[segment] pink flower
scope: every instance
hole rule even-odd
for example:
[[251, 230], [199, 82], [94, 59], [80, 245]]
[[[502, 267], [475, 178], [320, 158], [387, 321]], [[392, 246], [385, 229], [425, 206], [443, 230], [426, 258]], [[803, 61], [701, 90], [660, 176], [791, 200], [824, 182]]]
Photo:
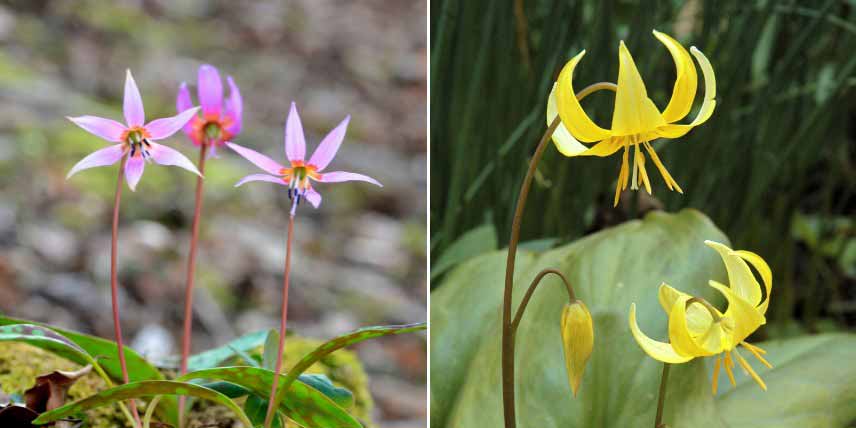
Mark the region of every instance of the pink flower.
[[67, 117], [74, 123], [85, 130], [108, 141], [118, 143], [109, 147], [95, 151], [77, 163], [68, 174], [67, 179], [79, 171], [95, 167], [113, 165], [128, 154], [124, 174], [129, 187], [134, 190], [142, 175], [146, 161], [153, 161], [158, 164], [177, 166], [201, 175], [192, 162], [176, 150], [154, 142], [169, 137], [180, 129], [195, 115], [199, 107], [190, 108], [173, 117], [157, 119], [144, 125], [145, 117], [141, 96], [130, 71], [127, 69], [126, 76], [123, 110], [127, 126], [110, 119], [93, 116]]
[[289, 187], [289, 198], [295, 198], [291, 215], [301, 198], [305, 198], [316, 208], [320, 205], [322, 197], [312, 186], [312, 181], [328, 183], [351, 181], [365, 181], [383, 187], [378, 181], [365, 175], [340, 171], [322, 173], [335, 156], [343, 140], [350, 117], [346, 117], [340, 124], [326, 135], [308, 161], [305, 161], [306, 144], [302, 126], [295, 103], [293, 101], [285, 126], [285, 152], [291, 167], [286, 167], [260, 153], [233, 143], [226, 143], [226, 145], [263, 170], [268, 174], [253, 174], [245, 177], [236, 183], [236, 187], [251, 181], [265, 181], [275, 183]]
[[[195, 115], [183, 128], [184, 133], [198, 146], [206, 142], [210, 144], [209, 154], [214, 155], [217, 147], [229, 141], [241, 131], [242, 123], [242, 100], [240, 92], [230, 75], [226, 77], [230, 93], [228, 98], [224, 100], [222, 83], [218, 70], [210, 65], [204, 64], [199, 67], [197, 79], [198, 97], [201, 107], [202, 115]], [[183, 111], [192, 107], [192, 100], [186, 83], [182, 83], [180, 87], [176, 102], [177, 111]]]

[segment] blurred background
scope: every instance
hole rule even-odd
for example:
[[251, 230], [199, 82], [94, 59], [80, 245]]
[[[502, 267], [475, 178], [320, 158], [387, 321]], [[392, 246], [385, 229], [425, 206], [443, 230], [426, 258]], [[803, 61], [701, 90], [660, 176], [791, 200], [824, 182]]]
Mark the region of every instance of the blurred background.
[[[383, 182], [384, 188], [358, 183], [316, 186], [325, 198], [320, 210], [301, 205], [296, 223], [288, 330], [310, 337], [327, 338], [364, 325], [426, 321], [426, 173], [426, 1], [212, 1], [208, 0], [40, 1], [0, 1], [0, 312], [113, 338], [109, 300], [110, 219], [117, 167], [90, 169], [66, 181], [64, 176], [77, 161], [105, 143], [68, 122], [64, 117], [90, 114], [120, 119], [125, 69], [130, 67], [140, 88], [149, 119], [174, 115], [176, 90], [183, 80], [195, 87], [198, 65], [209, 62], [237, 81], [244, 99], [244, 128], [234, 141], [283, 161], [283, 126], [290, 101], [298, 102], [310, 149], [349, 113], [352, 117], [346, 140], [330, 168], [366, 173]], [[289, 201], [283, 188], [261, 182], [234, 190], [233, 183], [258, 168], [224, 148], [208, 164], [198, 263], [194, 352], [222, 344], [242, 333], [277, 327]], [[119, 259], [122, 317], [126, 341], [153, 359], [179, 351], [184, 281], [195, 177], [179, 168], [149, 167], [135, 194], [125, 190], [121, 207]], [[356, 347], [368, 371], [380, 427], [425, 426], [426, 337], [420, 333], [370, 341]], [[163, 142], [197, 161], [198, 151], [181, 132]]]
[[[532, 152], [544, 131], [547, 94], [563, 64], [584, 48], [588, 54], [574, 72], [575, 87], [617, 79], [619, 40], [626, 41], [654, 102], [665, 108], [675, 79], [674, 63], [666, 48], [651, 35], [652, 28], [672, 35], [687, 47], [695, 45], [709, 57], [716, 72], [718, 105], [711, 119], [682, 138], [654, 144], [665, 164], [687, 194], [670, 193], [655, 171], [653, 198], [642, 192], [624, 195], [618, 209], [611, 206], [621, 158], [564, 158], [552, 147], [547, 149], [538, 170], [524, 216], [521, 238], [528, 249], [547, 249], [656, 209], [675, 211], [689, 206], [705, 212], [730, 238], [734, 247], [761, 253], [773, 268], [775, 292], [766, 333], [777, 338], [798, 333], [851, 328], [856, 324], [856, 68], [856, 3], [852, 0], [794, 1], [618, 1], [516, 0], [500, 7], [485, 7], [484, 2], [438, 0], [431, 3], [431, 199], [430, 203], [432, 278], [437, 279], [453, 265], [483, 251], [506, 246], [516, 198]], [[587, 98], [582, 105], [597, 123], [609, 127], [615, 94], [605, 91]], [[700, 76], [696, 107], [687, 117], [694, 117], [703, 93]]]

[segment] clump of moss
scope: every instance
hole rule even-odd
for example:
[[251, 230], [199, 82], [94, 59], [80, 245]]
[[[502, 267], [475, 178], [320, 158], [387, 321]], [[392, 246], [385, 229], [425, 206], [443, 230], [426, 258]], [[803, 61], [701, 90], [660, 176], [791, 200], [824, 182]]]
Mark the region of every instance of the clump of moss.
[[[0, 349], [0, 388], [7, 394], [17, 393], [23, 395], [24, 391], [33, 386], [37, 376], [57, 370], [76, 370], [81, 368], [79, 365], [27, 344], [5, 342]], [[88, 426], [92, 428], [113, 428], [124, 427], [131, 428], [130, 423], [121, 412], [118, 406], [103, 406], [87, 411]], [[91, 372], [76, 381], [74, 385], [68, 390], [68, 402], [87, 397], [106, 388], [106, 384], [97, 374]]]

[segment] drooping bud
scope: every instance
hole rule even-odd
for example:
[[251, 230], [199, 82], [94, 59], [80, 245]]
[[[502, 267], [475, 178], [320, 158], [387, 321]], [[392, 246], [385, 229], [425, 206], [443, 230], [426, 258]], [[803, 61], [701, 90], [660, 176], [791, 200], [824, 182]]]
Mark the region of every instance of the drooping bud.
[[575, 397], [578, 391], [586, 364], [592, 352], [594, 340], [593, 323], [592, 318], [586, 306], [580, 300], [576, 300], [572, 303], [566, 304], [563, 310], [561, 320], [561, 331], [567, 372], [569, 383]]

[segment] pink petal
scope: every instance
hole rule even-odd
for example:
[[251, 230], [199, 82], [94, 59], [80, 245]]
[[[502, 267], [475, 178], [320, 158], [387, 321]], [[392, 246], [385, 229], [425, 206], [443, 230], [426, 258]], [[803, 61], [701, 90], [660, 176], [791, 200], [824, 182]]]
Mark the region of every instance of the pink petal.
[[335, 156], [342, 142], [345, 135], [350, 118], [348, 115], [340, 124], [326, 135], [314, 152], [308, 163], [310, 165], [314, 165], [318, 171], [322, 171], [332, 160]]
[[239, 89], [233, 80], [231, 76], [227, 76], [227, 82], [230, 89], [230, 94], [225, 104], [225, 114], [233, 121], [226, 130], [233, 136], [241, 132], [242, 124], [242, 98]]
[[284, 167], [270, 158], [258, 152], [236, 144], [227, 142], [226, 145], [251, 162], [262, 169], [271, 174], [280, 175]]
[[[177, 112], [181, 112], [193, 107], [191, 96], [187, 87], [186, 83], [182, 82], [180, 86], [176, 101]], [[183, 128], [184, 132], [189, 135], [192, 133], [192, 119]]]
[[139, 153], [135, 156], [128, 158], [125, 167], [125, 178], [131, 190], [134, 191], [144, 171], [145, 161]]
[[378, 186], [383, 187], [381, 183], [372, 178], [365, 175], [349, 172], [337, 171], [335, 172], [323, 173], [321, 177], [318, 181], [321, 182], [330, 183], [350, 181], [362, 181], [374, 184]]
[[126, 72], [126, 79], [124, 91], [124, 104], [123, 106], [124, 114], [128, 127], [140, 126], [144, 123], [145, 117], [143, 104], [140, 93], [129, 69]]
[[311, 203], [313, 207], [317, 209], [320, 206], [322, 199], [321, 195], [318, 192], [311, 188], [308, 188], [304, 195], [305, 199]]
[[285, 128], [285, 146], [286, 156], [289, 161], [303, 161], [305, 157], [305, 138], [300, 118], [297, 111], [296, 104], [292, 102]]
[[235, 184], [235, 187], [239, 187], [245, 183], [253, 181], [265, 181], [274, 183], [282, 185], [288, 185], [281, 178], [265, 174], [253, 174], [247, 176], [243, 178]]
[[149, 151], [154, 162], [161, 165], [170, 166], [176, 166], [185, 169], [198, 175], [202, 176], [194, 164], [186, 157], [178, 151], [166, 146], [156, 143], [150, 143], [150, 147]]
[[164, 139], [172, 135], [191, 121], [199, 109], [199, 107], [193, 107], [183, 111], [177, 115], [172, 117], [159, 119], [154, 120], [145, 126], [145, 129], [150, 133], [150, 140], [159, 140]]
[[223, 93], [222, 82], [218, 70], [214, 67], [204, 63], [198, 70], [198, 81], [197, 79], [199, 101], [203, 111], [204, 116], [211, 115], [219, 118], [223, 100]]
[[67, 175], [67, 179], [78, 172], [89, 168], [112, 165], [121, 159], [124, 153], [124, 144], [117, 144], [96, 151], [87, 156], [80, 161], [71, 169]]
[[66, 117], [71, 121], [83, 129], [105, 140], [113, 142], [120, 142], [122, 134], [126, 129], [125, 125], [110, 119], [102, 118], [94, 116], [81, 116], [79, 117]]

